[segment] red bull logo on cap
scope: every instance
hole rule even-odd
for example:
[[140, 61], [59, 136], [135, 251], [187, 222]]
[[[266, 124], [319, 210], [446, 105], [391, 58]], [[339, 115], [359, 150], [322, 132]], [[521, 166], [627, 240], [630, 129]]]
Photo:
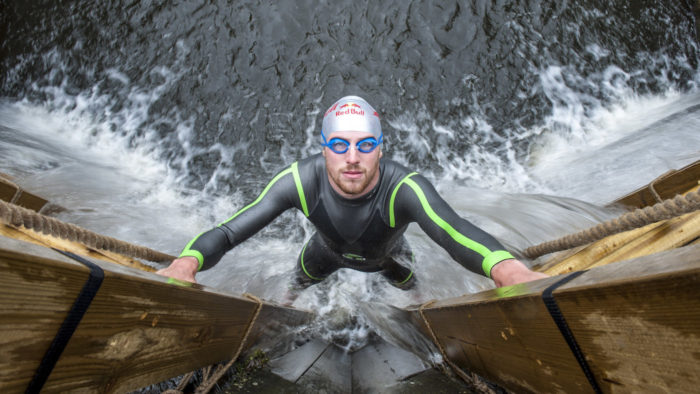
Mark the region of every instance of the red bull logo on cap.
[[337, 108], [338, 104], [339, 103], [335, 103], [333, 106], [328, 109], [324, 115], [324, 117], [328, 115], [328, 114], [332, 112]]
[[[335, 132], [345, 131], [346, 132], [368, 132], [372, 134], [380, 141], [382, 133], [379, 114], [363, 99], [357, 96], [346, 96], [336, 101], [325, 113], [322, 124], [322, 135], [328, 136]], [[366, 114], [371, 114], [375, 116], [366, 116]]]
[[338, 111], [335, 112], [335, 116], [352, 115], [357, 115], [364, 116], [365, 113], [360, 105], [353, 103], [346, 103], [348, 104], [341, 105]]

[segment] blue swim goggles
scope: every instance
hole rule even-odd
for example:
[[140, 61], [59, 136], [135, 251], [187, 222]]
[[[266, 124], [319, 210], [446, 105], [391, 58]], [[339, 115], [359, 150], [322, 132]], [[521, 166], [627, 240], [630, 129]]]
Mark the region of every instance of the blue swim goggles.
[[[321, 145], [327, 147], [332, 151], [337, 154], [342, 154], [348, 151], [350, 146], [350, 142], [344, 139], [338, 138], [332, 138], [330, 141], [326, 142], [325, 138], [322, 134], [324, 141]], [[382, 142], [383, 138], [383, 133], [378, 140], [373, 137], [369, 137], [361, 140], [356, 143], [356, 147], [359, 152], [365, 153], [369, 153], [375, 150]]]

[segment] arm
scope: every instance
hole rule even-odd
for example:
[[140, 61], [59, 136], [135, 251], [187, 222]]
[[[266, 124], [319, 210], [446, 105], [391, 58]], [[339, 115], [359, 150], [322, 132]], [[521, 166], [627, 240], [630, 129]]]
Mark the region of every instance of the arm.
[[293, 178], [293, 171], [297, 170], [295, 164], [276, 175], [259, 196], [256, 200], [246, 206], [224, 222], [206, 232], [201, 233], [189, 242], [178, 258], [174, 260], [169, 267], [157, 271], [158, 274], [169, 276], [177, 279], [195, 282], [194, 276], [199, 270], [211, 268], [221, 259], [224, 254], [259, 231], [286, 209], [300, 205], [297, 186]]
[[[525, 265], [518, 261], [493, 237], [459, 216], [439, 195], [430, 182], [418, 174], [406, 176], [399, 184], [395, 192], [395, 198], [392, 198], [396, 223], [414, 221], [437, 243], [441, 246], [459, 263], [467, 269], [494, 279], [498, 287], [541, 278], [547, 275], [532, 272]], [[393, 209], [390, 205], [390, 216]]]

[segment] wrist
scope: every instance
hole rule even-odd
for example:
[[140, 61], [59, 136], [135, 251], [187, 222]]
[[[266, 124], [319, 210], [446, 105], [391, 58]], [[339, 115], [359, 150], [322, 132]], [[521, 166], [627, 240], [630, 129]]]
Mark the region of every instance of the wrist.
[[507, 279], [521, 272], [530, 270], [523, 264], [519, 261], [515, 259], [507, 259], [498, 263], [492, 267], [491, 272], [491, 278], [493, 279], [497, 286], [500, 286], [507, 281]]
[[175, 269], [194, 274], [198, 272], [199, 265], [199, 261], [194, 257], [188, 256], [180, 257], [176, 259], [171, 263], [171, 267]]
[[526, 265], [519, 261], [514, 259], [509, 259], [498, 263], [492, 268], [491, 275], [497, 287], [507, 286], [520, 283], [546, 278], [548, 275], [530, 270]]

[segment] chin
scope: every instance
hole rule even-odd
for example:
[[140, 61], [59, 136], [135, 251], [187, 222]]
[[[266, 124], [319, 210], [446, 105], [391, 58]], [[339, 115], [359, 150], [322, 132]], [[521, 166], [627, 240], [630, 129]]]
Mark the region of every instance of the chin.
[[360, 193], [361, 193], [364, 188], [360, 185], [353, 185], [350, 187], [343, 185], [341, 188], [342, 191], [348, 194], [352, 195], [356, 195]]

